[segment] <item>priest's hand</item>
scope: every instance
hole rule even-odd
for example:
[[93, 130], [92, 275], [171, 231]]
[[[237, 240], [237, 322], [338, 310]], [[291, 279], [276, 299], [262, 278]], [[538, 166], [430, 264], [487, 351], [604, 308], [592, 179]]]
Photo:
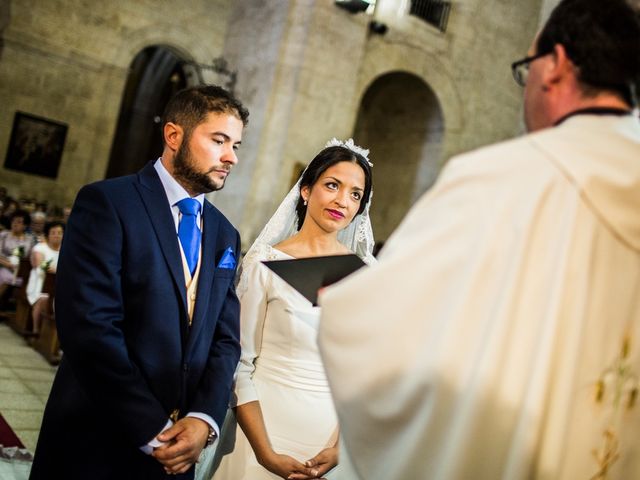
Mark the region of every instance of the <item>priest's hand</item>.
[[171, 427], [160, 434], [157, 439], [167, 444], [155, 449], [152, 455], [164, 466], [165, 470], [168, 474], [176, 474], [185, 473], [197, 461], [202, 450], [205, 445], [209, 432], [209, 425], [204, 421], [198, 418], [192, 417], [186, 417], [179, 420]]

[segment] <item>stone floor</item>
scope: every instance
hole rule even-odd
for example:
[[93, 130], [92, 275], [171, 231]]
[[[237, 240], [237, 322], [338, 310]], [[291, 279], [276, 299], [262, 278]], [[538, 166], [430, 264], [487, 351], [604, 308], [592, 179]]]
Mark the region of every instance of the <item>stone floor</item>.
[[56, 367], [51, 366], [43, 357], [29, 346], [26, 341], [3, 322], [0, 322], [0, 412], [29, 451], [34, 452], [39, 432], [44, 408], [53, 380], [56, 371]]

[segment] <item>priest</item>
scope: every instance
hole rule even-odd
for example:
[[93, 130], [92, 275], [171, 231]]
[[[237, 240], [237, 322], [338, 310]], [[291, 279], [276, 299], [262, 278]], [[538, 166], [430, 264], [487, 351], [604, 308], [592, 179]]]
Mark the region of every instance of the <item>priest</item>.
[[325, 290], [321, 295], [320, 347], [341, 424], [342, 453], [340, 479], [519, 480], [640, 479], [640, 203], [640, 125], [636, 94], [640, 85], [640, 19], [626, 0], [562, 0], [534, 41], [526, 57], [512, 65], [515, 80], [523, 86], [527, 135], [452, 158], [434, 187], [418, 201], [382, 250], [378, 263]]

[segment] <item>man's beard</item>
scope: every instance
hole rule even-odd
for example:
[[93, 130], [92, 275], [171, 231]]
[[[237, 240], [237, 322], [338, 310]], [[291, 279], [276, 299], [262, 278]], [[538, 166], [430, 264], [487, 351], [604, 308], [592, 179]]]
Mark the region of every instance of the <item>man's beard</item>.
[[197, 194], [208, 193], [222, 189], [224, 186], [224, 180], [219, 181], [222, 183], [218, 184], [208, 175], [215, 170], [213, 168], [208, 172], [200, 172], [195, 169], [192, 155], [187, 142], [185, 142], [180, 147], [176, 153], [173, 164], [174, 169], [173, 174], [174, 178], [180, 183], [190, 192]]

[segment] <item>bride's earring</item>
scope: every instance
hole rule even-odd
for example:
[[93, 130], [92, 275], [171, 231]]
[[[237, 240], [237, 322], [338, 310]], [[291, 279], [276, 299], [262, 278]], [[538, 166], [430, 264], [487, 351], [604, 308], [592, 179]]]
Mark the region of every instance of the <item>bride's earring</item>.
[[307, 200], [304, 200], [303, 203], [304, 206], [307, 206], [307, 202], [308, 204]]

